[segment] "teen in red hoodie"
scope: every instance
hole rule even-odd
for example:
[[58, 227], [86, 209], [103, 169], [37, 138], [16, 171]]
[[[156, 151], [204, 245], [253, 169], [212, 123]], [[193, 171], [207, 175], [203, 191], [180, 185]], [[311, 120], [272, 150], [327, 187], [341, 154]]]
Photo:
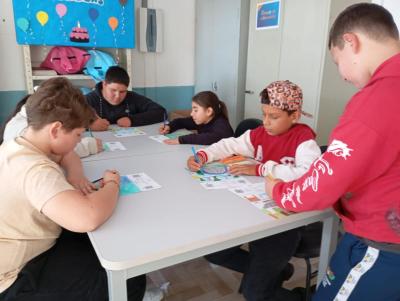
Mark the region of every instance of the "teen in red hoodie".
[[400, 108], [400, 49], [399, 34], [392, 17], [388, 11], [382, 7], [374, 4], [361, 3], [348, 7], [337, 18], [330, 32], [329, 48], [342, 77], [361, 90], [352, 97], [331, 136], [327, 152], [315, 161], [307, 173], [295, 181], [287, 183], [267, 180], [266, 191], [281, 207], [294, 211], [304, 211], [327, 208], [332, 206], [343, 221], [346, 233], [332, 258], [325, 278], [312, 300], [400, 300], [400, 287], [397, 279], [400, 268], [400, 125], [396, 122]]

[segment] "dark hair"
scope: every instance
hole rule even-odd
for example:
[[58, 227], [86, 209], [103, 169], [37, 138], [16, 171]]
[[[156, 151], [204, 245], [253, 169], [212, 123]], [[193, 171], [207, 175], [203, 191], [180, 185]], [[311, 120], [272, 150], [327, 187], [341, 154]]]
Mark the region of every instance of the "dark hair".
[[193, 96], [192, 101], [196, 103], [202, 107], [206, 109], [210, 107], [212, 108], [214, 113], [214, 117], [223, 116], [226, 120], [230, 120], [228, 118], [228, 113], [227, 108], [224, 102], [220, 100], [219, 99], [217, 95], [211, 91], [202, 91]]
[[337, 47], [340, 49], [344, 48], [343, 34], [355, 31], [361, 31], [370, 38], [378, 41], [382, 41], [388, 38], [399, 40], [399, 34], [398, 29], [390, 12], [380, 5], [369, 3], [359, 3], [350, 6], [340, 13], [334, 22], [330, 30], [328, 48]]
[[26, 102], [30, 94], [29, 94], [25, 96], [16, 104], [16, 106], [11, 114], [7, 117], [0, 130], [0, 144], [2, 144], [4, 140], [4, 134], [7, 123], [20, 111], [22, 107]]
[[[267, 89], [266, 88], [262, 90], [259, 95], [261, 98], [261, 103], [263, 104], [270, 105], [271, 103], [268, 93]], [[289, 116], [295, 112], [297, 111], [295, 110], [293, 110], [283, 109], [283, 111], [287, 112]]]
[[63, 77], [59, 77], [57, 78], [52, 78], [42, 83], [34, 94], [29, 97], [26, 103], [26, 109], [28, 125], [34, 129], [39, 130], [48, 124], [57, 121], [61, 122], [64, 129], [68, 132], [79, 127], [87, 128], [95, 119], [95, 114], [92, 108], [87, 103], [81, 91], [73, 86], [70, 81]]
[[128, 74], [126, 70], [123, 68], [119, 66], [110, 66], [105, 75], [105, 82], [109, 84], [112, 83], [116, 83], [125, 85], [127, 88], [129, 85], [130, 79]]

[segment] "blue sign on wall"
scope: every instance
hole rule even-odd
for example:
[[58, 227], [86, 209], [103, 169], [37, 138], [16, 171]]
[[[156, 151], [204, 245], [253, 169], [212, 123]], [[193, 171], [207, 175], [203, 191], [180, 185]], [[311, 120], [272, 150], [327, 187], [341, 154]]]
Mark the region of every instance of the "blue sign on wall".
[[38, 1], [34, 0], [13, 0], [14, 17], [16, 30], [16, 36], [18, 44], [42, 45], [60, 45], [90, 47], [127, 48], [135, 48], [134, 7], [134, 0], [42, 0]]
[[271, 2], [267, 2], [259, 3], [257, 4], [256, 25], [256, 29], [262, 29], [275, 28], [279, 26], [280, 12], [280, 1], [269, 1]]

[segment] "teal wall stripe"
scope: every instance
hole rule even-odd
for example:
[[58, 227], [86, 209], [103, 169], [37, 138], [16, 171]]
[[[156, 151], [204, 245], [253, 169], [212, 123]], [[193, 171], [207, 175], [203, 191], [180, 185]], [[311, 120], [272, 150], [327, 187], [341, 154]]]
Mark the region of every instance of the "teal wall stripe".
[[133, 88], [133, 92], [134, 91], [147, 97], [153, 100], [161, 105], [169, 112], [174, 110], [178, 110], [191, 109], [191, 100], [194, 94], [194, 86], [176, 86], [172, 87], [168, 86], [169, 87], [157, 87], [137, 88]]
[[[134, 91], [143, 95], [151, 99], [160, 104], [170, 112], [171, 111], [176, 110], [191, 109], [191, 100], [194, 94], [194, 86], [167, 86], [169, 87], [133, 88]], [[26, 95], [26, 91], [20, 90], [22, 91], [0, 91], [0, 123], [2, 124], [15, 107], [16, 103]]]
[[17, 103], [20, 100], [25, 96], [26, 96], [27, 92], [22, 90], [23, 91], [0, 91], [0, 124], [3, 125], [3, 123], [9, 115], [14, 109]]

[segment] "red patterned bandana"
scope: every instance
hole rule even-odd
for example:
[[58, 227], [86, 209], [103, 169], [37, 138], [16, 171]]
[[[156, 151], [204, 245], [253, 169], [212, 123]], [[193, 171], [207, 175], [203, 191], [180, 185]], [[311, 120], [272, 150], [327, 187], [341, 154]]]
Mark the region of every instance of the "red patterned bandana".
[[301, 88], [297, 85], [287, 80], [282, 81], [277, 81], [273, 82], [266, 87], [271, 106], [278, 108], [282, 110], [291, 111], [299, 110], [302, 114], [308, 117], [312, 117], [312, 115], [308, 113], [302, 111], [303, 95]]

